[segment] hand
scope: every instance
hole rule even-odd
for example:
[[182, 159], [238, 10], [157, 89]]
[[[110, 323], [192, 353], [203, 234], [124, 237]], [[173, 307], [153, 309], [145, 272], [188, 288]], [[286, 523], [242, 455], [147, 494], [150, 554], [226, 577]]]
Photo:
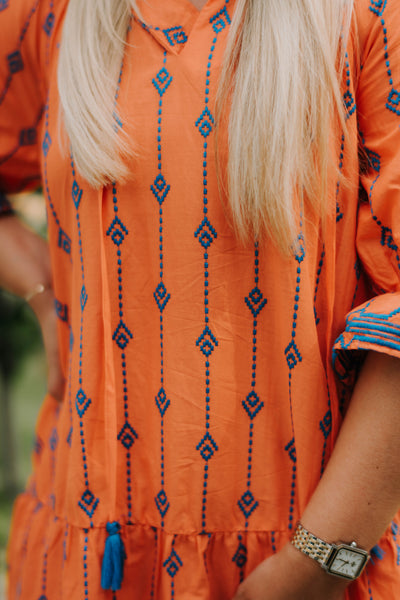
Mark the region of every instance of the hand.
[[33, 297], [30, 304], [38, 319], [41, 328], [47, 363], [48, 374], [47, 375], [47, 390], [49, 394], [59, 402], [62, 400], [65, 386], [65, 380], [62, 371], [60, 362], [57, 333], [57, 319], [54, 304], [54, 295], [52, 290], [49, 289]]
[[239, 587], [233, 600], [344, 600], [344, 592], [349, 582], [325, 573], [318, 564], [288, 543], [280, 552], [267, 559], [256, 568], [244, 581]]

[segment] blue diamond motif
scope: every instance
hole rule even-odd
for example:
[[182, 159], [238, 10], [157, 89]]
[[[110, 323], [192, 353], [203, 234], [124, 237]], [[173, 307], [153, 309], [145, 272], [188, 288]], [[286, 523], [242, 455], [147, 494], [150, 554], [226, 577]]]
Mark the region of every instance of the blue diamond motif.
[[196, 346], [198, 346], [203, 354], [208, 358], [218, 344], [218, 341], [212, 333], [208, 326], [206, 326], [203, 332], [196, 342]]
[[368, 148], [364, 148], [367, 155], [369, 165], [378, 173], [380, 172], [381, 166], [381, 158], [379, 154], [373, 151]]
[[243, 568], [247, 562], [247, 548], [240, 542], [236, 552], [232, 560], [239, 568]]
[[161, 97], [162, 97], [168, 88], [171, 83], [173, 79], [165, 67], [163, 67], [158, 73], [155, 78], [152, 79], [152, 82]]
[[292, 370], [298, 363], [302, 361], [302, 357], [300, 353], [294, 340], [292, 340], [285, 350], [286, 359], [290, 370]]
[[51, 146], [52, 142], [51, 138], [48, 132], [46, 132], [42, 143], [42, 150], [45, 157], [47, 157], [49, 151]]
[[114, 244], [119, 247], [124, 240], [126, 235], [129, 233], [127, 229], [119, 218], [116, 215], [110, 226], [106, 232], [107, 236], [111, 236], [111, 238]]
[[54, 13], [50, 12], [47, 16], [45, 22], [43, 26], [43, 30], [45, 31], [46, 35], [50, 36], [54, 27], [55, 17]]
[[77, 411], [80, 417], [82, 418], [82, 417], [91, 403], [91, 399], [86, 396], [85, 392], [81, 389], [78, 390], [76, 397], [76, 401], [75, 403]]
[[267, 303], [267, 299], [263, 297], [262, 293], [257, 286], [250, 292], [248, 297], [245, 298], [245, 302], [252, 313], [255, 320]]
[[258, 506], [258, 501], [255, 501], [253, 494], [248, 489], [242, 496], [238, 503], [239, 507], [242, 511], [246, 518], [249, 518], [254, 511]]
[[85, 286], [83, 284], [81, 291], [80, 298], [80, 302], [82, 311], [83, 311], [86, 305], [88, 297]]
[[304, 259], [305, 258], [305, 254], [304, 239], [303, 234], [300, 234], [297, 239], [296, 252], [295, 257], [296, 261], [300, 264]]
[[12, 75], [24, 69], [24, 65], [21, 53], [18, 49], [16, 51], [6, 56], [7, 59], [10, 73]]
[[247, 396], [245, 400], [242, 401], [242, 405], [248, 414], [252, 421], [260, 411], [263, 408], [264, 404], [253, 389]]
[[344, 93], [343, 98], [343, 100], [345, 107], [347, 111], [347, 118], [349, 117], [355, 112], [356, 108], [356, 104], [353, 96], [349, 90], [348, 90]]
[[82, 495], [80, 500], [78, 504], [83, 511], [91, 518], [93, 515], [99, 503], [99, 499], [95, 497], [91, 491], [88, 488]]
[[214, 32], [217, 34], [222, 31], [224, 28], [232, 22], [225, 6], [222, 10], [218, 11], [214, 16], [210, 18], [210, 23], [212, 24]]
[[182, 565], [183, 565], [182, 561], [179, 556], [173, 548], [171, 552], [167, 559], [163, 564], [171, 578], [174, 578], [176, 574], [179, 570]]
[[57, 429], [53, 427], [52, 434], [49, 441], [50, 449], [54, 452], [56, 449], [58, 442], [58, 436]]
[[121, 350], [124, 350], [133, 336], [129, 329], [127, 327], [122, 320], [121, 320], [113, 335], [112, 339], [117, 343]]
[[181, 25], [176, 27], [172, 27], [168, 29], [164, 29], [163, 32], [168, 42], [171, 46], [175, 46], [175, 44], [185, 44], [188, 38]]
[[195, 232], [195, 236], [199, 241], [206, 251], [217, 236], [217, 232], [216, 231], [209, 221], [206, 216]]
[[285, 447], [285, 451], [289, 453], [288, 454], [293, 463], [296, 463], [297, 461], [297, 456], [296, 452], [295, 441], [293, 437]]
[[387, 1], [388, 0], [370, 0], [370, 10], [378, 16], [382, 16], [383, 13], [386, 7]]
[[166, 288], [163, 282], [161, 281], [158, 285], [154, 293], [154, 297], [158, 306], [160, 311], [163, 312], [164, 309], [170, 298], [170, 294], [168, 293], [167, 292]]
[[163, 417], [170, 404], [170, 400], [167, 397], [165, 392], [163, 388], [161, 387], [158, 393], [155, 398], [156, 403], [162, 417]]
[[198, 119], [195, 124], [197, 128], [198, 127], [201, 134], [204, 138], [208, 137], [212, 131], [214, 123], [214, 119], [207, 106], [203, 111]]
[[158, 510], [159, 510], [161, 516], [163, 519], [168, 510], [170, 505], [166, 494], [164, 490], [161, 490], [157, 495], [155, 498], [155, 502]]
[[39, 598], [38, 600], [47, 600], [47, 597], [46, 596], [42, 594]]
[[82, 196], [83, 192], [78, 183], [77, 183], [75, 179], [73, 182], [72, 189], [71, 193], [73, 201], [77, 210], [78, 210]]
[[207, 432], [204, 436], [200, 442], [196, 447], [196, 448], [200, 453], [203, 459], [207, 462], [211, 459], [215, 452], [218, 451], [218, 447], [211, 435]]
[[159, 173], [151, 186], [151, 190], [156, 198], [158, 202], [161, 206], [164, 201], [170, 190], [170, 185], [167, 184], [163, 175]]
[[397, 89], [392, 89], [389, 94], [386, 106], [387, 108], [396, 114], [400, 116], [400, 93]]
[[138, 435], [131, 425], [126, 421], [124, 425], [118, 435], [118, 439], [125, 447], [128, 451], [132, 446], [137, 438], [138, 440]]

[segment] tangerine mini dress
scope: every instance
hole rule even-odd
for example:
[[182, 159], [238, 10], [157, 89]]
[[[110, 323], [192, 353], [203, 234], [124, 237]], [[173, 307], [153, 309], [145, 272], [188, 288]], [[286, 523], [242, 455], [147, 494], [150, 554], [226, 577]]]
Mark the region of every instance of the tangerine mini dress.
[[[62, 404], [46, 396], [38, 418], [32, 473], [25, 492], [16, 500], [8, 552], [9, 600], [230, 600], [239, 584], [262, 560], [279, 550], [288, 541], [328, 462], [349, 401], [358, 366], [367, 349], [400, 356], [400, 10], [398, 0], [356, 0], [352, 38], [347, 51], [342, 93], [347, 110], [347, 130], [338, 132], [337, 158], [329, 178], [329, 211], [323, 236], [321, 223], [299, 210], [297, 254], [285, 258], [270, 242], [241, 245], [235, 240], [224, 200], [219, 195], [215, 163], [215, 98], [226, 41], [235, 8], [235, 0], [209, 0], [200, 12], [187, 0], [139, 0], [140, 16], [133, 13], [127, 37], [128, 44], [115, 90], [116, 127], [124, 127], [139, 148], [130, 180], [95, 191], [80, 175], [60, 133], [56, 62], [68, 0], [0, 0], [0, 175], [2, 192], [14, 192], [41, 183], [46, 200], [61, 359], [67, 383]], [[372, 552], [372, 559], [361, 578], [347, 590], [347, 600], [397, 600], [400, 596], [400, 520], [396, 516]], [[367, 159], [359, 166], [359, 143]]]

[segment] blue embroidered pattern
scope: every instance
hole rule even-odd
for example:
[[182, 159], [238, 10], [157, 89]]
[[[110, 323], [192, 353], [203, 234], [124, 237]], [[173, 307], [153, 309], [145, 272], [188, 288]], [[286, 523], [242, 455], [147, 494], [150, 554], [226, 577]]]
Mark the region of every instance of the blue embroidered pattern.
[[[0, 105], [2, 104], [9, 88], [14, 75], [23, 70], [24, 66], [21, 51], [22, 44], [23, 42], [31, 20], [37, 9], [40, 1], [38, 0], [36, 2], [30, 11], [26, 21], [21, 31], [16, 49], [7, 55], [6, 58], [8, 64], [9, 72], [8, 76], [5, 81], [4, 87], [0, 94]], [[8, 1], [5, 5], [4, 2], [1, 11], [8, 7]]]
[[169, 44], [172, 46], [185, 44], [188, 39], [187, 35], [184, 31], [182, 26], [175, 26], [177, 27], [172, 27], [168, 29], [164, 29], [163, 32]]
[[370, 0], [370, 10], [378, 16], [382, 16], [383, 13], [386, 7], [387, 1], [388, 0]]
[[317, 307], [316, 309], [317, 298], [320, 281], [322, 270], [324, 264], [325, 254], [325, 246], [323, 245], [318, 265], [314, 295], [314, 299], [313, 303], [314, 309], [314, 316], [316, 325], [318, 325], [320, 321], [320, 320], [317, 314]]
[[52, 140], [49, 133], [49, 102], [48, 98], [44, 110], [45, 124], [44, 135], [42, 143], [42, 151], [44, 159], [43, 162], [43, 175], [44, 191], [51, 216], [52, 216], [59, 232], [58, 239], [58, 247], [71, 257], [71, 239], [61, 226], [55, 206], [49, 189], [48, 172], [48, 157], [52, 144]]
[[154, 535], [154, 556], [152, 572], [151, 581], [151, 585], [150, 598], [153, 599], [155, 598], [155, 590], [156, 570], [157, 566], [158, 550], [158, 533], [157, 528], [153, 527]]
[[[71, 198], [75, 207], [76, 219], [77, 227], [82, 286], [80, 292], [80, 307], [81, 305], [80, 318], [79, 347], [79, 388], [76, 394], [75, 401], [76, 410], [79, 417], [79, 426], [84, 475], [84, 480], [85, 488], [78, 503], [78, 505], [89, 518], [91, 520], [100, 500], [90, 491], [84, 430], [83, 417], [93, 401], [87, 395], [83, 388], [83, 338], [84, 312], [88, 299], [88, 295], [86, 291], [81, 227], [80, 214], [79, 209], [83, 194], [83, 191], [76, 180], [76, 175], [74, 161], [71, 153], [71, 169], [73, 180], [71, 192]], [[90, 521], [91, 526], [94, 524]]]
[[43, 565], [42, 570], [41, 595], [39, 599], [40, 600], [47, 600], [46, 596], [47, 578], [47, 571], [48, 549], [48, 545], [47, 541], [44, 541], [44, 546]]
[[209, 107], [210, 81], [212, 60], [218, 39], [218, 33], [230, 24], [230, 18], [225, 7], [209, 19], [215, 35], [213, 38], [207, 64], [205, 90], [205, 106], [195, 124], [203, 138], [203, 220], [193, 234], [203, 249], [204, 271], [204, 329], [196, 341], [196, 345], [205, 357], [205, 434], [196, 447], [204, 461], [204, 468], [202, 502], [202, 533], [206, 534], [207, 491], [209, 472], [209, 462], [218, 450], [218, 446], [210, 432], [210, 407], [211, 403], [210, 374], [211, 363], [210, 358], [213, 352], [218, 345], [218, 340], [210, 328], [209, 309], [209, 249], [217, 238], [217, 232], [208, 217], [208, 138], [213, 131], [214, 119]]
[[396, 563], [399, 568], [400, 566], [400, 532], [398, 524], [394, 521], [392, 521], [391, 528], [391, 532], [393, 537], [393, 541], [395, 545], [397, 553]]
[[50, 0], [49, 7], [49, 11], [42, 27], [47, 37], [46, 42], [46, 65], [49, 65], [50, 61], [50, 49], [51, 39], [55, 23], [55, 15], [53, 11], [54, 7], [54, 0]]
[[346, 119], [350, 118], [356, 111], [357, 107], [353, 94], [351, 90], [351, 77], [350, 70], [349, 57], [347, 52], [345, 52], [345, 64], [346, 86], [346, 90], [343, 97], [343, 100], [346, 111]]
[[[260, 398], [256, 391], [257, 353], [258, 319], [261, 312], [267, 304], [267, 300], [259, 288], [259, 246], [256, 242], [254, 253], [254, 287], [244, 301], [252, 316], [252, 349], [251, 390], [243, 401], [242, 399], [242, 405], [249, 419], [249, 433], [248, 450], [247, 473], [247, 488], [238, 501], [238, 505], [245, 518], [245, 529], [247, 530], [249, 526], [249, 519], [260, 503], [255, 499], [251, 490], [252, 468], [252, 459], [254, 447], [254, 420], [263, 408], [265, 404]], [[243, 568], [247, 559], [247, 549], [242, 540], [242, 535], [238, 534], [238, 548], [232, 560], [236, 563], [240, 570], [240, 580], [242, 581], [244, 577], [244, 572]]]
[[297, 240], [295, 259], [297, 263], [296, 274], [296, 287], [295, 291], [291, 338], [292, 338], [285, 350], [285, 354], [288, 368], [289, 399], [292, 436], [291, 440], [286, 444], [285, 449], [292, 464], [292, 474], [288, 526], [290, 532], [293, 528], [293, 517], [296, 494], [297, 466], [297, 458], [295, 438], [293, 415], [292, 386], [293, 376], [295, 368], [302, 362], [302, 356], [296, 342], [296, 334], [300, 297], [301, 274], [302, 274], [301, 266], [306, 254], [303, 232], [302, 215], [300, 218], [300, 233]]
[[383, 15], [387, 4], [387, 0], [370, 0], [370, 10], [380, 18], [384, 41], [384, 55], [390, 88], [386, 104], [386, 108], [400, 117], [400, 91], [394, 87], [394, 84], [389, 55], [388, 37], [388, 33], [385, 20], [382, 15]]
[[345, 145], [345, 137], [342, 133], [339, 160], [339, 175], [338, 180], [336, 186], [336, 220], [337, 224], [343, 217], [343, 213], [339, 201], [339, 197], [341, 178], [342, 173], [343, 169], [344, 151]]
[[83, 558], [84, 580], [84, 588], [85, 600], [88, 600], [89, 596], [88, 585], [88, 565], [87, 560], [88, 544], [89, 540], [88, 536], [89, 530], [85, 528], [84, 532], [85, 534], [83, 552]]
[[174, 600], [175, 596], [175, 584], [174, 579], [183, 565], [183, 563], [180, 557], [175, 550], [175, 545], [176, 537], [175, 535], [172, 544], [171, 551], [167, 559], [164, 561], [163, 566], [170, 577], [171, 583], [171, 600]]
[[[400, 313], [400, 308], [386, 315], [378, 314], [368, 310], [371, 304], [373, 308], [373, 299], [363, 308], [352, 312], [347, 318], [345, 332], [351, 334], [350, 342], [345, 343], [343, 333], [338, 339], [336, 343], [340, 344], [340, 348], [345, 350], [355, 341], [360, 342], [359, 346], [362, 347], [363, 343], [374, 344], [395, 350], [400, 351], [400, 326], [390, 320]], [[334, 364], [337, 358], [337, 350], [333, 352]]]
[[[112, 193], [114, 217], [110, 225], [107, 230], [106, 234], [110, 239], [114, 246], [116, 254], [118, 292], [118, 312], [119, 322], [112, 336], [112, 339], [121, 351], [121, 368], [123, 391], [124, 415], [124, 423], [117, 437], [126, 451], [126, 479], [127, 501], [128, 516], [129, 522], [132, 518], [132, 492], [131, 449], [138, 437], [137, 433], [130, 422], [128, 398], [127, 359], [125, 351], [128, 345], [133, 338], [133, 334], [124, 321], [123, 265], [122, 256], [122, 251], [124, 242], [129, 233], [128, 229], [123, 222], [119, 215], [119, 210], [117, 188], [115, 181], [112, 186]], [[117, 105], [124, 66], [124, 61], [122, 61], [115, 96], [115, 110]]]
[[164, 424], [164, 417], [170, 403], [165, 391], [164, 372], [164, 317], [163, 312], [171, 298], [164, 283], [164, 235], [163, 212], [163, 204], [170, 190], [162, 173], [162, 131], [163, 97], [173, 80], [166, 67], [167, 57], [168, 52], [164, 51], [163, 66], [152, 82], [159, 96], [157, 128], [157, 155], [158, 173], [150, 188], [158, 204], [159, 222], [159, 272], [160, 280], [153, 295], [159, 310], [160, 328], [160, 388], [155, 397], [156, 405], [160, 413], [161, 421], [161, 488], [155, 498], [156, 505], [161, 517], [161, 527], [164, 527], [164, 519], [170, 505], [165, 490], [165, 464], [164, 443], [165, 439]]

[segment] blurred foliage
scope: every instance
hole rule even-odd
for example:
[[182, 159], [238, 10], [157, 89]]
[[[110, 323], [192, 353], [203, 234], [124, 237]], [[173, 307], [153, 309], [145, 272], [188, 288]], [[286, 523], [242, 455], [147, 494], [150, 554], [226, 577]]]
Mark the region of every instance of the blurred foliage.
[[18, 366], [27, 354], [40, 347], [40, 331], [36, 320], [31, 310], [25, 302], [8, 293], [0, 289], [0, 368], [3, 380], [7, 381], [11, 379]]

